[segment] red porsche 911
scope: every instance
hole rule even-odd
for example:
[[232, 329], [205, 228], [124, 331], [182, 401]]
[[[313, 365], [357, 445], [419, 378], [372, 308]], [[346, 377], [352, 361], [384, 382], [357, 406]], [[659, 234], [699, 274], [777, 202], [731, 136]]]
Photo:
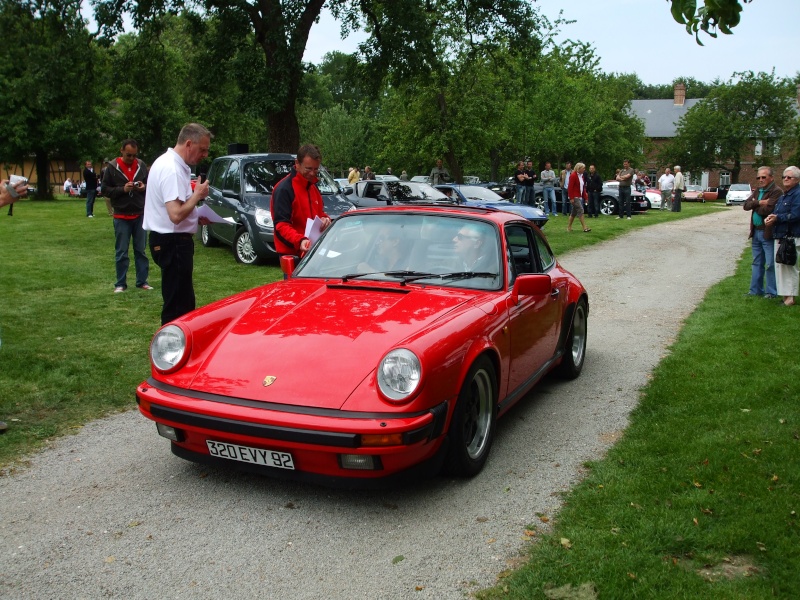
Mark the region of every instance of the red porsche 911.
[[576, 278], [560, 266], [539, 228], [517, 215], [489, 208], [446, 206], [394, 206], [346, 212], [329, 227], [304, 258], [282, 257], [288, 279], [234, 295], [185, 315], [161, 328], [150, 343], [152, 375], [135, 390], [140, 410], [171, 443], [173, 454], [189, 460], [336, 485], [358, 486], [446, 469], [452, 475], [472, 476], [481, 471], [489, 455], [497, 420], [551, 370], [566, 378], [577, 378], [584, 364], [589, 309], [587, 292]]

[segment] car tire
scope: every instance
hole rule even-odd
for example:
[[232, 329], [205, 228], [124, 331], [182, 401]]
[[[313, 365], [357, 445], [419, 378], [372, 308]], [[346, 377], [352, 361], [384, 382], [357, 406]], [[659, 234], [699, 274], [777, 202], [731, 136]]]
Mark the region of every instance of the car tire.
[[618, 205], [617, 201], [612, 198], [608, 196], [602, 196], [601, 199], [601, 204], [600, 211], [602, 215], [611, 216], [618, 213]]
[[586, 301], [582, 298], [576, 305], [573, 313], [569, 331], [564, 343], [564, 356], [557, 370], [557, 376], [566, 379], [575, 379], [580, 375], [585, 359], [587, 337], [588, 313]]
[[242, 264], [253, 265], [259, 265], [264, 263], [263, 259], [257, 254], [253, 245], [250, 233], [246, 227], [242, 227], [236, 234], [232, 248], [236, 261]]
[[201, 242], [204, 247], [215, 247], [219, 245], [219, 241], [212, 236], [210, 229], [208, 225], [202, 225], [200, 231], [200, 238]]
[[494, 366], [487, 357], [482, 356], [471, 366], [457, 400], [448, 434], [449, 439], [448, 454], [445, 465], [449, 474], [461, 477], [470, 477], [479, 473], [485, 465], [493, 441], [497, 412], [497, 386]]

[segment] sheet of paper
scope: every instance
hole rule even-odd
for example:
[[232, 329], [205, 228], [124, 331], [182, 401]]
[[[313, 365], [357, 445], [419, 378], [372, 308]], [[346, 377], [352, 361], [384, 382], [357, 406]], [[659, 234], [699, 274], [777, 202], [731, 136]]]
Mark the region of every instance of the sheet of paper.
[[232, 219], [226, 219], [221, 217], [206, 205], [202, 204], [197, 207], [198, 217], [203, 217], [207, 218], [210, 222], [215, 223], [233, 223]]
[[318, 216], [313, 219], [307, 219], [306, 227], [305, 231], [305, 235], [310, 241], [312, 245], [315, 243], [320, 236], [322, 232], [323, 226], [323, 222]]

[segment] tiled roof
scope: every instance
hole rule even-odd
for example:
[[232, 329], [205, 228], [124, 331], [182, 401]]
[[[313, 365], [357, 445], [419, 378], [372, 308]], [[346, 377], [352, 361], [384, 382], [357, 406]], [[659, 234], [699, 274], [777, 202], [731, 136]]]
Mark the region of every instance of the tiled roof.
[[687, 99], [683, 105], [675, 105], [673, 99], [655, 99], [653, 100], [632, 100], [631, 105], [631, 112], [643, 121], [645, 128], [645, 136], [649, 138], [671, 138], [675, 137], [677, 124], [682, 116], [693, 106], [698, 103], [700, 99]]

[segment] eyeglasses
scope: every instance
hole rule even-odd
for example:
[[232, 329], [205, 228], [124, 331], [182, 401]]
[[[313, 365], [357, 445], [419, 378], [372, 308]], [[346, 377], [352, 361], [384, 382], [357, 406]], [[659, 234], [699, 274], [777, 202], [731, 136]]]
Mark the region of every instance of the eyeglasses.
[[797, 178], [792, 176], [788, 176], [784, 175], [783, 178], [784, 179], [797, 179]]
[[757, 176], [756, 179], [760, 180], [767, 179], [767, 176]]

